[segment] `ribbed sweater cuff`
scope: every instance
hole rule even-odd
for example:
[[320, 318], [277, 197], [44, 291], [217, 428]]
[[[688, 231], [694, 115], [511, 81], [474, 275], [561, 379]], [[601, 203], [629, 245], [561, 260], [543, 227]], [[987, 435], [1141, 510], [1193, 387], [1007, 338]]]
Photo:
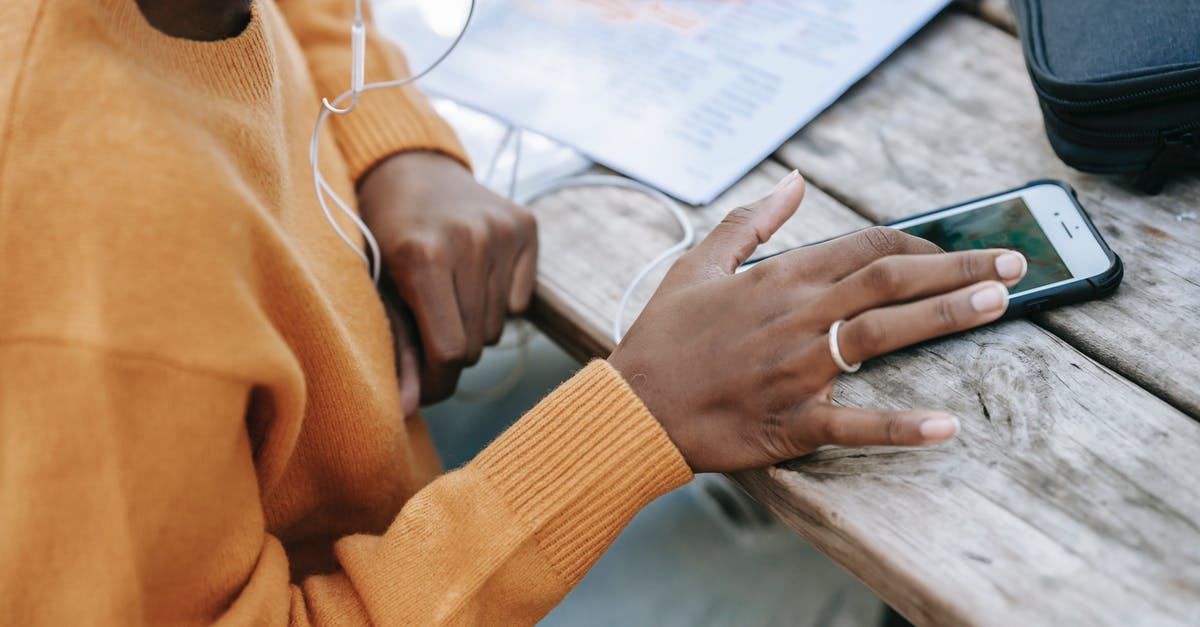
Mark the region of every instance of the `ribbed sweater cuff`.
[[372, 168], [386, 158], [401, 152], [423, 150], [437, 152], [450, 156], [469, 168], [469, 157], [454, 132], [445, 121], [436, 114], [423, 96], [410, 87], [374, 90], [364, 94], [354, 112], [344, 116], [333, 116], [333, 128], [353, 180], [357, 181]]
[[555, 391], [471, 462], [496, 486], [520, 518], [534, 529], [539, 545], [570, 586], [576, 584], [638, 511], [661, 495], [692, 480], [692, 472], [670, 439], [618, 372], [605, 361], [594, 361]]

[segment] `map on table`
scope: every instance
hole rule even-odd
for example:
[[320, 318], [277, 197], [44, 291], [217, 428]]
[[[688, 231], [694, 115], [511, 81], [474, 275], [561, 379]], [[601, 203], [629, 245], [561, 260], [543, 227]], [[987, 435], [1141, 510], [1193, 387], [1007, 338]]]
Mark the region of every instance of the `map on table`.
[[[948, 4], [950, 0], [479, 0], [474, 22], [459, 48], [420, 84], [421, 88], [571, 146], [595, 161], [694, 205], [708, 203], [748, 172], [863, 77]], [[375, 0], [375, 16], [380, 30], [407, 49], [413, 69], [424, 67], [443, 51], [465, 16], [467, 0]]]

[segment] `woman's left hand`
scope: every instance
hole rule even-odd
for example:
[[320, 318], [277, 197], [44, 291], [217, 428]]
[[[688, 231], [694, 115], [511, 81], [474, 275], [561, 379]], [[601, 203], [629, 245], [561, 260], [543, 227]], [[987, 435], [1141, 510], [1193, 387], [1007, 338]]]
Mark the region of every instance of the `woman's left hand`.
[[425, 404], [444, 399], [453, 393], [462, 370], [478, 361], [484, 347], [499, 341], [507, 315], [522, 313], [528, 307], [535, 283], [538, 248], [536, 223], [531, 212], [500, 197], [477, 183], [468, 169], [451, 158], [433, 152], [412, 152], [395, 155], [371, 170], [360, 183], [359, 198], [362, 215], [379, 242], [386, 271], [401, 300], [411, 313], [419, 333], [421, 354], [420, 401]]

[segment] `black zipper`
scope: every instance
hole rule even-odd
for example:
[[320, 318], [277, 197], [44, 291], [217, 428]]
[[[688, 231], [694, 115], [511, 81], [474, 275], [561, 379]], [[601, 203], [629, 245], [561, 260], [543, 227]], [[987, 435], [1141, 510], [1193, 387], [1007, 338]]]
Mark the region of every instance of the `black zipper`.
[[1147, 193], [1156, 194], [1161, 191], [1167, 179], [1176, 173], [1183, 164], [1187, 163], [1200, 154], [1200, 133], [1192, 132], [1178, 132], [1163, 135], [1160, 151], [1149, 163], [1144, 171], [1135, 178], [1134, 185]]
[[1101, 109], [1112, 107], [1117, 105], [1146, 104], [1159, 100], [1185, 95], [1190, 90], [1195, 88], [1200, 92], [1200, 79], [1193, 79], [1180, 83], [1167, 86], [1162, 86], [1122, 95], [1086, 100], [1070, 100], [1061, 98], [1048, 93], [1046, 89], [1037, 80], [1033, 82], [1035, 89], [1042, 99], [1058, 106], [1078, 110]]
[[1133, 146], [1157, 149], [1153, 157], [1148, 160], [1143, 159], [1126, 164], [1125, 171], [1137, 172], [1133, 185], [1146, 193], [1155, 194], [1161, 191], [1166, 181], [1186, 163], [1194, 163], [1200, 156], [1200, 121], [1188, 122], [1166, 130], [1130, 131], [1098, 131], [1082, 128], [1064, 121], [1044, 107], [1048, 124], [1054, 127], [1053, 131], [1067, 140], [1104, 148], [1111, 148], [1115, 146]]
[[1051, 111], [1045, 111], [1049, 119], [1054, 123], [1056, 131], [1067, 138], [1083, 142], [1101, 144], [1158, 145], [1166, 138], [1177, 135], [1181, 136], [1200, 128], [1200, 121], [1188, 122], [1165, 130], [1127, 131], [1098, 131], [1084, 128], [1066, 121]]

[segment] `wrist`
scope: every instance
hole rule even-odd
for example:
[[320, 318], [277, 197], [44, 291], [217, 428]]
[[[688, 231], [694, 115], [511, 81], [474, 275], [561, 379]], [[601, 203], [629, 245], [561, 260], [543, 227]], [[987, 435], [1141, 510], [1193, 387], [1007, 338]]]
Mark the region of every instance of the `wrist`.
[[397, 152], [381, 159], [367, 170], [358, 180], [359, 193], [376, 179], [398, 177], [408, 183], [418, 184], [428, 178], [421, 175], [433, 171], [455, 170], [471, 177], [471, 169], [458, 158], [447, 153], [434, 150], [421, 149]]
[[410, 199], [419, 200], [425, 198], [429, 192], [439, 186], [474, 183], [474, 178], [469, 169], [460, 161], [443, 153], [425, 150], [417, 150], [396, 153], [382, 160], [367, 171], [359, 180], [357, 193], [362, 217], [370, 224], [375, 212], [392, 205], [391, 201], [400, 195]]
[[670, 417], [675, 414], [664, 400], [668, 397], [663, 387], [671, 385], [671, 381], [665, 381], [644, 366], [630, 362], [618, 347], [609, 357], [606, 362], [623, 380], [628, 388], [638, 399], [667, 435], [678, 450], [683, 451], [680, 432]]

